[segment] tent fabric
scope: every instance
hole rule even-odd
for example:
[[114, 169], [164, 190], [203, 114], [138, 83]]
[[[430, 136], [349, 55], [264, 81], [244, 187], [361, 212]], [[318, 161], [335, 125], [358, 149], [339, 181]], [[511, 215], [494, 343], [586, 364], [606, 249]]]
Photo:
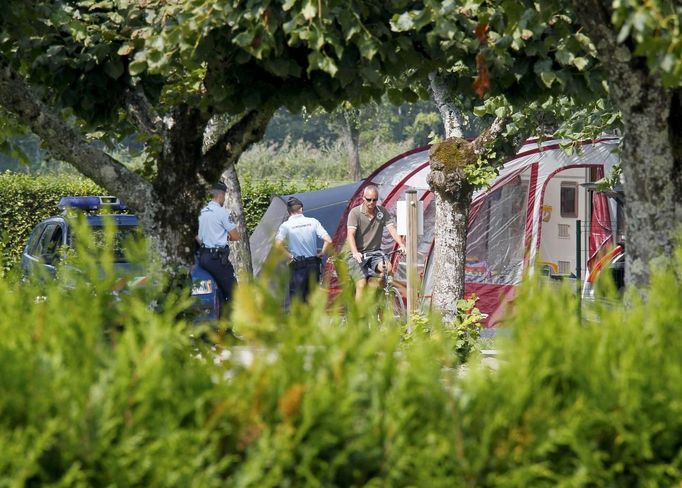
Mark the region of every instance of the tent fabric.
[[[269, 206], [258, 225], [254, 230], [249, 240], [251, 249], [253, 270], [255, 275], [259, 274], [265, 261], [270, 253], [278, 227], [288, 218], [286, 201], [291, 197], [298, 198], [303, 204], [305, 215], [317, 219], [331, 236], [337, 227], [342, 215], [347, 208], [349, 200], [355, 193], [362, 182], [355, 182], [348, 184], [320, 190], [273, 197]], [[323, 244], [319, 242], [319, 247]]]
[[[470, 212], [466, 264], [465, 293], [475, 293], [479, 298], [477, 304], [482, 311], [492, 317], [500, 317], [504, 302], [514, 295], [514, 285], [518, 284], [524, 272], [532, 273], [534, 263], [540, 249], [543, 199], [549, 180], [562, 171], [572, 168], [598, 168], [607, 173], [618, 160], [615, 150], [620, 138], [604, 137], [591, 141], [581, 141], [579, 151], [570, 153], [563, 150], [563, 144], [568, 141], [529, 139], [515, 156], [503, 165], [493, 185], [474, 194]], [[418, 242], [418, 272], [422, 278], [422, 298], [430, 301], [433, 263], [430, 262], [435, 234], [435, 204], [426, 180], [429, 169], [429, 147], [419, 148], [394, 158], [375, 171], [358, 187], [341, 218], [333, 239], [338, 250], [345, 244], [347, 214], [351, 207], [361, 204], [363, 187], [370, 184], [377, 184], [381, 205], [393, 213], [407, 190], [416, 190], [418, 198], [424, 202], [424, 234]], [[395, 262], [395, 282], [399, 284], [405, 275], [405, 262]], [[610, 231], [605, 224], [593, 242], [608, 243]], [[596, 206], [595, 211], [600, 222], [607, 223], [605, 212], [609, 209]], [[384, 238], [384, 250], [389, 253], [395, 246], [387, 232]], [[331, 288], [339, 286], [334, 280], [334, 270], [328, 268]]]

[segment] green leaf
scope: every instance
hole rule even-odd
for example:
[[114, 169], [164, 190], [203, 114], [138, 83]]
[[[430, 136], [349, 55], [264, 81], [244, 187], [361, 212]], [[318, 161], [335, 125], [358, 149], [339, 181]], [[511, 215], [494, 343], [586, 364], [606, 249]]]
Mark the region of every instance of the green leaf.
[[147, 62], [145, 58], [141, 59], [137, 59], [130, 63], [128, 68], [129, 72], [132, 76], [136, 76], [144, 72], [147, 68]]
[[112, 78], [115, 79], [119, 79], [124, 72], [124, 66], [119, 57], [115, 57], [106, 63], [104, 68], [106, 73]]
[[588, 64], [589, 64], [589, 60], [587, 58], [583, 57], [576, 57], [572, 60], [574, 65], [578, 70], [583, 71]]
[[405, 32], [411, 30], [414, 26], [414, 22], [412, 12], [403, 12], [402, 14], [394, 16], [390, 23], [392, 29], [396, 32]]
[[542, 81], [547, 87], [551, 87], [551, 86], [556, 79], [557, 77], [555, 73], [550, 71], [548, 71], [540, 73], [540, 77]]
[[309, 21], [313, 19], [314, 19], [317, 14], [317, 7], [313, 2], [312, 0], [308, 0], [305, 6], [302, 10], [301, 12], [304, 18]]

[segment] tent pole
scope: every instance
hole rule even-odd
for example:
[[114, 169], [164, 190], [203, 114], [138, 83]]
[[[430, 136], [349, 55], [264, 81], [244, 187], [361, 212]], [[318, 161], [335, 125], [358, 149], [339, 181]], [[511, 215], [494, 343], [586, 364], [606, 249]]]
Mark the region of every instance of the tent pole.
[[416, 190], [407, 190], [406, 195], [407, 231], [406, 237], [407, 259], [407, 311], [410, 316], [417, 311], [417, 257], [418, 233], [418, 209], [417, 194]]

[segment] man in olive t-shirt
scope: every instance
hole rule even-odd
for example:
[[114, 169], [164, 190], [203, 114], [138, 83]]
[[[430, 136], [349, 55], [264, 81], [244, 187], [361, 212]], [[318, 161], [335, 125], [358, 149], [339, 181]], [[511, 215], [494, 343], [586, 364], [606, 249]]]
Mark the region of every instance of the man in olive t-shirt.
[[[354, 279], [356, 288], [356, 300], [360, 299], [364, 289], [368, 283], [378, 286], [383, 269], [381, 256], [365, 258], [364, 253], [381, 250], [382, 238], [385, 227], [404, 254], [405, 248], [401, 238], [397, 233], [394, 219], [386, 209], [378, 205], [378, 188], [374, 185], [368, 185], [363, 191], [363, 203], [353, 208], [349, 213], [347, 223], [347, 240], [351, 253], [348, 263], [350, 275]], [[386, 261], [388, 272], [392, 272], [389, 260]]]

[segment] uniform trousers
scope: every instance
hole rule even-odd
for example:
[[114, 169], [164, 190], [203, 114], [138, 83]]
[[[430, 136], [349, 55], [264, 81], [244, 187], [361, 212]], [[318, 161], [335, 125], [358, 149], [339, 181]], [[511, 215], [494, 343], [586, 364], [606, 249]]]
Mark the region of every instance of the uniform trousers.
[[235, 276], [234, 269], [229, 260], [229, 251], [226, 249], [216, 249], [202, 248], [200, 251], [199, 262], [201, 266], [214, 278], [223, 296], [224, 303], [221, 307], [221, 311], [220, 316], [226, 316], [227, 309], [232, 299]]
[[308, 296], [311, 290], [311, 283], [318, 283], [321, 275], [321, 260], [317, 257], [310, 257], [308, 258], [298, 258], [289, 265], [290, 269], [289, 296], [289, 303], [296, 296], [300, 298], [303, 302], [307, 301]]

